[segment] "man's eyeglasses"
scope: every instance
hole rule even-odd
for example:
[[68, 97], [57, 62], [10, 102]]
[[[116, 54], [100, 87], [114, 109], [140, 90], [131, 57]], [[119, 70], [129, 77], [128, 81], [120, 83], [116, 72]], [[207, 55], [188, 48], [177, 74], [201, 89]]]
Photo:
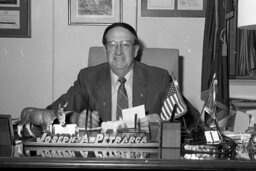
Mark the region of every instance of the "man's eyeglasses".
[[116, 50], [117, 46], [120, 45], [123, 51], [124, 50], [130, 50], [133, 44], [132, 41], [128, 40], [124, 40], [119, 42], [115, 41], [111, 41], [106, 43], [106, 47], [107, 49], [113, 51], [111, 50]]

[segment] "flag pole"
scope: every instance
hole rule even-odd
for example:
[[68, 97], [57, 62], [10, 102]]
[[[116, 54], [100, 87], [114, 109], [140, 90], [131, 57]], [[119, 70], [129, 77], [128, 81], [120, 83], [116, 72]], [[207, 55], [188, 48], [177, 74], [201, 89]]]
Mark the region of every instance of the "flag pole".
[[[214, 73], [212, 81], [210, 85], [210, 86], [207, 97], [205, 100], [204, 104], [200, 113], [200, 117], [199, 117], [195, 127], [196, 128], [198, 127], [202, 116], [205, 108], [206, 107], [209, 100], [210, 100], [210, 96], [211, 92], [215, 92], [213, 94], [213, 103], [214, 103], [213, 105], [215, 109], [214, 108], [215, 112], [214, 116], [216, 119], [216, 88], [217, 84], [216, 73]], [[212, 117], [212, 114], [211, 115]]]

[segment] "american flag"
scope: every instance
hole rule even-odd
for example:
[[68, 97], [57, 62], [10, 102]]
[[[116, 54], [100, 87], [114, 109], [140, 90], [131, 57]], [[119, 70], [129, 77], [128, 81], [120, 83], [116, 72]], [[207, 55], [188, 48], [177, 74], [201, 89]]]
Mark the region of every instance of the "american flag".
[[161, 110], [161, 119], [166, 121], [171, 119], [172, 112], [175, 104], [177, 104], [177, 108], [176, 110], [175, 117], [173, 118], [178, 118], [184, 115], [187, 111], [187, 107], [180, 92], [178, 82], [175, 78], [176, 77], [172, 76], [173, 80], [174, 81], [170, 82], [170, 87], [168, 91], [168, 93], [165, 100]]

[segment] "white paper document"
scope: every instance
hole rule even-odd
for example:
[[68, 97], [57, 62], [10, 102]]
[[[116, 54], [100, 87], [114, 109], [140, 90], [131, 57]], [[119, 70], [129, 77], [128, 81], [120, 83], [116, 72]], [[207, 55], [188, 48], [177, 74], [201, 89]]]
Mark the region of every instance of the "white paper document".
[[220, 143], [220, 137], [217, 131], [206, 131], [204, 132], [207, 143], [208, 144], [216, 144]]
[[145, 117], [145, 105], [142, 105], [138, 106], [126, 109], [123, 109], [122, 112], [123, 121], [125, 122], [127, 127], [130, 128], [134, 128], [135, 115], [137, 114], [137, 118], [139, 119]]

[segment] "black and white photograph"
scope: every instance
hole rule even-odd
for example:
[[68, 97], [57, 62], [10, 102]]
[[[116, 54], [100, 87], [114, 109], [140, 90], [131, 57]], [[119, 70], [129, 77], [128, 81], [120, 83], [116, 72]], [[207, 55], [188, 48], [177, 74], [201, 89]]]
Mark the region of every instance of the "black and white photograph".
[[0, 169], [45, 170], [49, 169], [116, 170], [132, 170], [227, 171], [256, 171], [256, 0], [0, 0]]

